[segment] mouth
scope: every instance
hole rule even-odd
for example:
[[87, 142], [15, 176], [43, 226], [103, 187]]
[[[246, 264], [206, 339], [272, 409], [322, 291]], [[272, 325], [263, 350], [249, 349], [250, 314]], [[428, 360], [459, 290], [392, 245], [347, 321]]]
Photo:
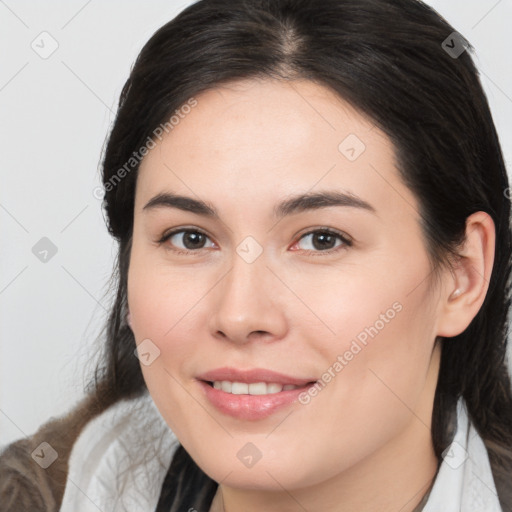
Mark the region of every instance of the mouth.
[[260, 381], [256, 382], [245, 382], [221, 380], [201, 380], [197, 380], [207, 404], [214, 407], [217, 412], [238, 420], [255, 422], [269, 417], [298, 403], [302, 393], [306, 392], [319, 381], [309, 381], [300, 385]]

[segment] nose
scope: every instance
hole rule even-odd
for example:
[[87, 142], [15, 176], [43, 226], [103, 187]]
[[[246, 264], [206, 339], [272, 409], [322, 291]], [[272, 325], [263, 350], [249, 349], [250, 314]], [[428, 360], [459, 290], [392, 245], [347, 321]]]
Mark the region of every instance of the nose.
[[261, 255], [256, 261], [249, 263], [235, 253], [231, 268], [215, 288], [212, 297], [213, 313], [210, 317], [209, 324], [210, 331], [214, 337], [238, 344], [246, 344], [251, 341], [260, 340], [268, 342], [284, 338], [287, 330], [287, 324], [284, 305], [286, 298], [284, 287], [267, 266], [265, 258]]

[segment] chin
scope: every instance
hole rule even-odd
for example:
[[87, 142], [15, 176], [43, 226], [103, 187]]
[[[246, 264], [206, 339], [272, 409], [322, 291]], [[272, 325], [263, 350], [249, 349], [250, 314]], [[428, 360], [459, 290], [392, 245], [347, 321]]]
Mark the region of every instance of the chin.
[[[219, 457], [219, 452], [215, 452], [211, 456], [198, 459], [194, 457], [201, 470], [215, 481], [234, 488], [258, 491], [275, 491], [282, 492], [283, 487], [290, 490], [307, 487], [323, 480], [326, 476], [321, 473], [321, 460], [315, 470], [302, 456], [284, 465], [282, 461], [268, 458], [266, 462], [264, 456], [251, 467], [246, 467], [237, 457], [232, 464], [227, 462], [230, 457]], [[236, 457], [236, 452], [240, 449], [237, 442], [237, 447], [234, 451]]]

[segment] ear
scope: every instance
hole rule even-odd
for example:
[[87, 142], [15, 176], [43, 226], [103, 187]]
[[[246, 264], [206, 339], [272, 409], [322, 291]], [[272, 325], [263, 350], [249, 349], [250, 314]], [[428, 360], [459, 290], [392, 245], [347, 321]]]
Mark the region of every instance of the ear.
[[126, 321], [130, 328], [132, 328], [131, 320], [131, 316], [129, 310], [126, 315]]
[[466, 234], [465, 241], [459, 251], [459, 257], [451, 273], [444, 278], [443, 294], [441, 298], [441, 309], [438, 321], [438, 336], [453, 337], [463, 332], [475, 317], [484, 301], [488, 288], [494, 261], [495, 247], [495, 225], [489, 214], [479, 211], [469, 216], [466, 221]]

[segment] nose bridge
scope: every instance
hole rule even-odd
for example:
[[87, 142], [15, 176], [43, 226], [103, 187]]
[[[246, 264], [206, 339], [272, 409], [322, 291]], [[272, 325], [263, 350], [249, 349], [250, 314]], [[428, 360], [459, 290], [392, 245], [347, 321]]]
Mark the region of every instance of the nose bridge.
[[223, 314], [228, 318], [248, 318], [251, 313], [260, 308], [263, 302], [268, 302], [269, 297], [265, 298], [268, 282], [268, 275], [270, 272], [266, 265], [266, 259], [262, 252], [257, 256], [254, 249], [249, 244], [245, 243], [239, 245], [233, 255], [231, 269], [225, 280], [222, 289], [220, 300], [220, 304], [223, 310]]
[[211, 324], [212, 333], [223, 333], [227, 338], [240, 343], [248, 341], [251, 333], [256, 332], [264, 334], [268, 337], [281, 337], [286, 327], [283, 312], [276, 294], [276, 280], [272, 273], [267, 266], [268, 262], [262, 247], [253, 237], [246, 237], [234, 250], [231, 268], [218, 287]]

